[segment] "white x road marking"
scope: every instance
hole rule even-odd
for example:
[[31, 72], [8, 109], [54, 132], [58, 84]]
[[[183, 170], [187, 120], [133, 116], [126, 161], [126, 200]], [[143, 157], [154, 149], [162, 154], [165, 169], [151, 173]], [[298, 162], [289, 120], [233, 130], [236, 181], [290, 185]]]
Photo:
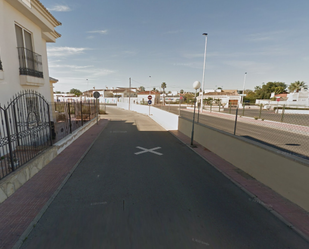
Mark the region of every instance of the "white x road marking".
[[160, 156], [164, 154], [154, 151], [155, 150], [159, 149], [162, 147], [151, 148], [153, 149], [148, 149], [141, 147], [137, 146], [136, 148], [143, 150], [139, 152], [134, 153], [136, 154], [134, 155], [138, 155], [140, 154], [149, 152], [157, 155], [161, 155]]

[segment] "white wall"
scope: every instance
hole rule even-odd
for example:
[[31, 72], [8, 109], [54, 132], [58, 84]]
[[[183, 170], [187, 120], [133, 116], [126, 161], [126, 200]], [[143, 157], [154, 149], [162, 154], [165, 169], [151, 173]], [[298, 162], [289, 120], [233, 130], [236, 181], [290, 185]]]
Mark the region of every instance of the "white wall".
[[[130, 107], [130, 110], [133, 111], [143, 114], [149, 115], [154, 121], [161, 125], [164, 129], [169, 130], [178, 130], [178, 115], [156, 108], [152, 106], [151, 105], [149, 110], [149, 106], [145, 105], [141, 105], [131, 104]], [[117, 106], [126, 110], [128, 111], [129, 107], [128, 103], [119, 102], [118, 101]], [[149, 114], [150, 111], [150, 116]]]

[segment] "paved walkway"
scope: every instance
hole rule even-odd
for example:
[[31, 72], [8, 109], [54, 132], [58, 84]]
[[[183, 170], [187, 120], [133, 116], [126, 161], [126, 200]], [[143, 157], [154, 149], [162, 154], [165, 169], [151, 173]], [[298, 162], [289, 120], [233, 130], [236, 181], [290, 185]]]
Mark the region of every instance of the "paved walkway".
[[12, 248], [26, 230], [30, 231], [32, 230], [27, 228], [31, 225], [34, 220], [37, 221], [52, 200], [55, 196], [58, 190], [71, 173], [71, 172], [87, 152], [92, 144], [107, 124], [108, 120], [100, 120], [98, 125], [93, 126], [61, 153], [38, 173], [1, 204], [0, 205], [0, 249]]
[[[55, 196], [84, 156], [88, 151], [96, 139], [107, 124], [108, 120], [100, 120], [99, 125], [95, 125], [86, 132], [55, 159], [4, 202], [0, 206], [0, 249], [12, 248], [16, 244], [18, 246], [31, 230], [33, 225], [37, 222]], [[309, 218], [308, 213], [292, 203], [291, 203], [257, 181], [249, 177], [245, 173], [238, 171], [235, 167], [199, 145], [193, 150], [243, 189], [251, 194], [252, 198], [251, 201], [259, 203], [263, 205], [270, 211], [286, 222], [292, 228], [296, 230], [305, 237], [309, 238]], [[177, 131], [170, 132], [183, 142], [189, 144], [191, 139]]]

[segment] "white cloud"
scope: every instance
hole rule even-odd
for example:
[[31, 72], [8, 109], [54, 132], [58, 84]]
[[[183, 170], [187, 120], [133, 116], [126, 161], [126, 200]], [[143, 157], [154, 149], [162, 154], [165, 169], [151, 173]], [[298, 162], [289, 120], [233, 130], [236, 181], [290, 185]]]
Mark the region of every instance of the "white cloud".
[[280, 40], [288, 34], [289, 34], [289, 32], [283, 31], [274, 31], [272, 32], [267, 32], [251, 34], [246, 37], [247, 41], [252, 42], [258, 42], [271, 41]]
[[49, 11], [62, 12], [66, 12], [71, 11], [71, 8], [67, 6], [63, 5], [55, 5], [54, 7], [50, 8], [48, 8]]
[[52, 68], [68, 68], [77, 70], [81, 69], [90, 68], [94, 67], [92, 65], [88, 66], [84, 66], [70, 65], [53, 64], [52, 64], [50, 64], [49, 67]]
[[196, 58], [200, 58], [204, 56], [204, 54], [202, 53], [198, 54], [184, 54], [183, 57], [190, 59]]
[[180, 33], [183, 31], [181, 30], [176, 30], [172, 31], [168, 31], [162, 34], [175, 34]]
[[87, 33], [100, 34], [107, 34], [108, 30], [96, 30], [92, 31], [88, 31]]
[[260, 74], [264, 74], [267, 72], [268, 72], [274, 68], [273, 64], [267, 63], [253, 61], [241, 60], [231, 60], [229, 61], [223, 61], [224, 64], [237, 68], [242, 69], [251, 73]]
[[54, 57], [58, 56], [59, 57], [64, 57], [66, 56], [80, 54], [87, 50], [89, 50], [88, 48], [84, 48], [66, 47], [52, 47], [47, 49], [48, 56]]

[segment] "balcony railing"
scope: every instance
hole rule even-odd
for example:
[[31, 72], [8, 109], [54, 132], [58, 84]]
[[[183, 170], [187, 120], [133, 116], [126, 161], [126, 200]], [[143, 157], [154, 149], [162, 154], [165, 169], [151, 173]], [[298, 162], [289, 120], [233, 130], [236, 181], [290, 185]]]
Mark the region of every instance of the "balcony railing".
[[19, 66], [20, 75], [27, 75], [36, 77], [41, 78], [43, 78], [42, 59], [42, 56], [33, 52], [33, 51], [27, 49], [23, 47], [18, 47], [18, 54], [19, 62], [20, 68]]

